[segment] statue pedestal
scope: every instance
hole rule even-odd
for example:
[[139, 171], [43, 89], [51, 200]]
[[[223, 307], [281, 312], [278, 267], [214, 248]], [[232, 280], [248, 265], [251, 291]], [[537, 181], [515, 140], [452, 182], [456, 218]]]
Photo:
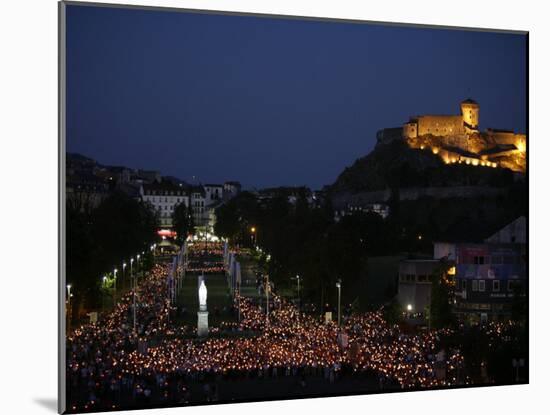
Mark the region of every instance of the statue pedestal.
[[197, 336], [200, 337], [206, 337], [208, 334], [208, 311], [198, 311], [197, 314], [198, 319], [197, 324]]

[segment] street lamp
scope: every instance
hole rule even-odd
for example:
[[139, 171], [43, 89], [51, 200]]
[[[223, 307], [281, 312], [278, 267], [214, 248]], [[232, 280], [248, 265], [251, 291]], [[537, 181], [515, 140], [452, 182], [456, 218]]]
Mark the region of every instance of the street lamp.
[[251, 239], [253, 243], [253, 246], [256, 246], [257, 243], [256, 238], [256, 227], [252, 226], [250, 229], [251, 235]]
[[133, 331], [135, 335], [137, 333], [136, 328], [136, 295], [137, 285], [135, 277], [133, 280], [134, 283], [133, 286], [132, 294], [133, 292]]
[[102, 278], [103, 288], [101, 291], [102, 293], [102, 310], [104, 313], [105, 309], [105, 289], [107, 280], [107, 276], [104, 275]]
[[413, 308], [412, 304], [407, 304], [406, 308], [407, 310], [407, 317], [409, 318], [411, 317], [411, 313], [413, 309]]
[[124, 290], [125, 274], [125, 269], [127, 265], [126, 262], [123, 262], [122, 266], [123, 268], [123, 273], [122, 277], [123, 289]]
[[67, 303], [66, 307], [67, 319], [67, 327], [68, 327], [67, 331], [69, 332], [71, 328], [71, 284], [67, 284], [66, 289], [67, 287]]
[[266, 274], [266, 284], [265, 288], [266, 296], [266, 323], [269, 324], [269, 297], [270, 287], [269, 276], [270, 275]]
[[117, 279], [116, 275], [118, 270], [117, 269], [115, 266], [114, 270], [113, 275], [114, 273], [114, 301], [116, 304], [116, 293], [117, 283]]
[[296, 277], [297, 283], [297, 287], [299, 303], [299, 311], [301, 311], [301, 299], [300, 282], [300, 275], [297, 274]]
[[338, 290], [338, 327], [340, 327], [341, 321], [341, 279], [338, 279], [336, 283], [336, 286]]

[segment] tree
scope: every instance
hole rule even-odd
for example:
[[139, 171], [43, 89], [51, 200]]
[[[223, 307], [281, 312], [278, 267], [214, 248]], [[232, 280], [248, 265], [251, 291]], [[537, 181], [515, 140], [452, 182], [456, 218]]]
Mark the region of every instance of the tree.
[[177, 234], [177, 241], [179, 244], [183, 244], [189, 234], [193, 234], [195, 229], [194, 228], [194, 223], [192, 215], [190, 211], [184, 203], [179, 203], [176, 207], [172, 215], [172, 219], [175, 230]]
[[139, 252], [147, 250], [150, 244], [155, 241], [155, 232], [157, 225], [157, 218], [155, 213], [148, 204], [136, 200], [121, 192], [114, 192], [105, 198], [98, 207], [87, 213], [76, 209], [71, 204], [67, 202], [67, 282], [73, 284], [74, 302], [73, 310], [77, 310], [80, 306], [93, 307], [100, 305], [100, 286], [102, 282], [101, 276], [111, 271], [116, 267], [121, 268], [122, 262]]
[[214, 231], [217, 236], [229, 238], [235, 242], [246, 243], [250, 243], [250, 226], [258, 227], [259, 221], [259, 206], [255, 195], [249, 192], [241, 192], [241, 193], [216, 209], [216, 222], [214, 226]]
[[391, 325], [399, 323], [403, 315], [402, 311], [402, 307], [399, 303], [395, 297], [390, 303], [384, 306], [383, 311], [384, 317], [387, 322]]
[[227, 204], [223, 204], [216, 209], [216, 221], [214, 227], [214, 232], [217, 236], [232, 239], [236, 238], [240, 231], [240, 227], [239, 218], [237, 210], [237, 207], [235, 203], [228, 202]]
[[445, 277], [450, 265], [447, 261], [442, 261], [441, 265], [436, 268], [432, 276], [431, 291], [431, 303], [429, 308], [431, 325], [434, 328], [448, 327], [454, 323], [454, 316], [452, 312], [452, 307], [451, 302], [453, 293], [452, 284]]

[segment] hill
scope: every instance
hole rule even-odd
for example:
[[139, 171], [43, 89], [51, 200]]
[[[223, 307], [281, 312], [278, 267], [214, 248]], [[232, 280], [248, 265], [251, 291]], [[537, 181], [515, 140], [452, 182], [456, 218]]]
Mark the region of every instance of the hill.
[[507, 169], [477, 166], [462, 164], [445, 164], [440, 157], [428, 151], [410, 148], [405, 142], [398, 140], [387, 144], [376, 146], [370, 154], [355, 161], [353, 165], [345, 169], [330, 188], [331, 194], [346, 193], [356, 193], [382, 190], [390, 188], [433, 187], [477, 186], [505, 187], [514, 184], [514, 173]]

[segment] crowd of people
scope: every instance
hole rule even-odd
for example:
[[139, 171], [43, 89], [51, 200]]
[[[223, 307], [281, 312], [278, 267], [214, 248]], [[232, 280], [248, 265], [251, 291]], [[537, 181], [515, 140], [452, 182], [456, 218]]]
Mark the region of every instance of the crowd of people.
[[225, 272], [225, 267], [223, 259], [224, 251], [223, 244], [220, 242], [214, 242], [197, 241], [188, 244], [187, 249], [188, 257], [189, 259], [187, 263], [187, 272], [201, 274], [220, 274]]
[[[192, 402], [217, 399], [218, 394], [215, 379], [285, 376], [323, 375], [332, 382], [344, 373], [367, 372], [380, 379], [380, 388], [415, 388], [441, 386], [469, 382], [459, 375], [464, 360], [458, 350], [441, 351], [438, 339], [449, 334], [444, 329], [412, 335], [403, 333], [398, 326], [391, 326], [384, 320], [381, 311], [355, 315], [345, 319], [341, 327], [300, 311], [296, 306], [272, 292], [269, 315], [252, 299], [235, 294], [234, 305], [239, 311], [239, 323], [225, 323], [210, 332], [216, 333], [223, 329], [235, 332], [237, 336], [212, 336], [202, 341], [188, 335], [196, 329], [174, 325], [171, 318], [174, 308], [167, 297], [167, 277], [170, 265], [155, 265], [139, 284], [136, 292], [128, 291], [110, 314], [105, 315], [96, 323], [79, 327], [67, 337], [67, 372], [68, 406], [70, 410], [79, 411]], [[199, 382], [205, 386], [200, 396], [193, 396], [188, 385]], [[134, 328], [134, 293], [136, 323]]]

